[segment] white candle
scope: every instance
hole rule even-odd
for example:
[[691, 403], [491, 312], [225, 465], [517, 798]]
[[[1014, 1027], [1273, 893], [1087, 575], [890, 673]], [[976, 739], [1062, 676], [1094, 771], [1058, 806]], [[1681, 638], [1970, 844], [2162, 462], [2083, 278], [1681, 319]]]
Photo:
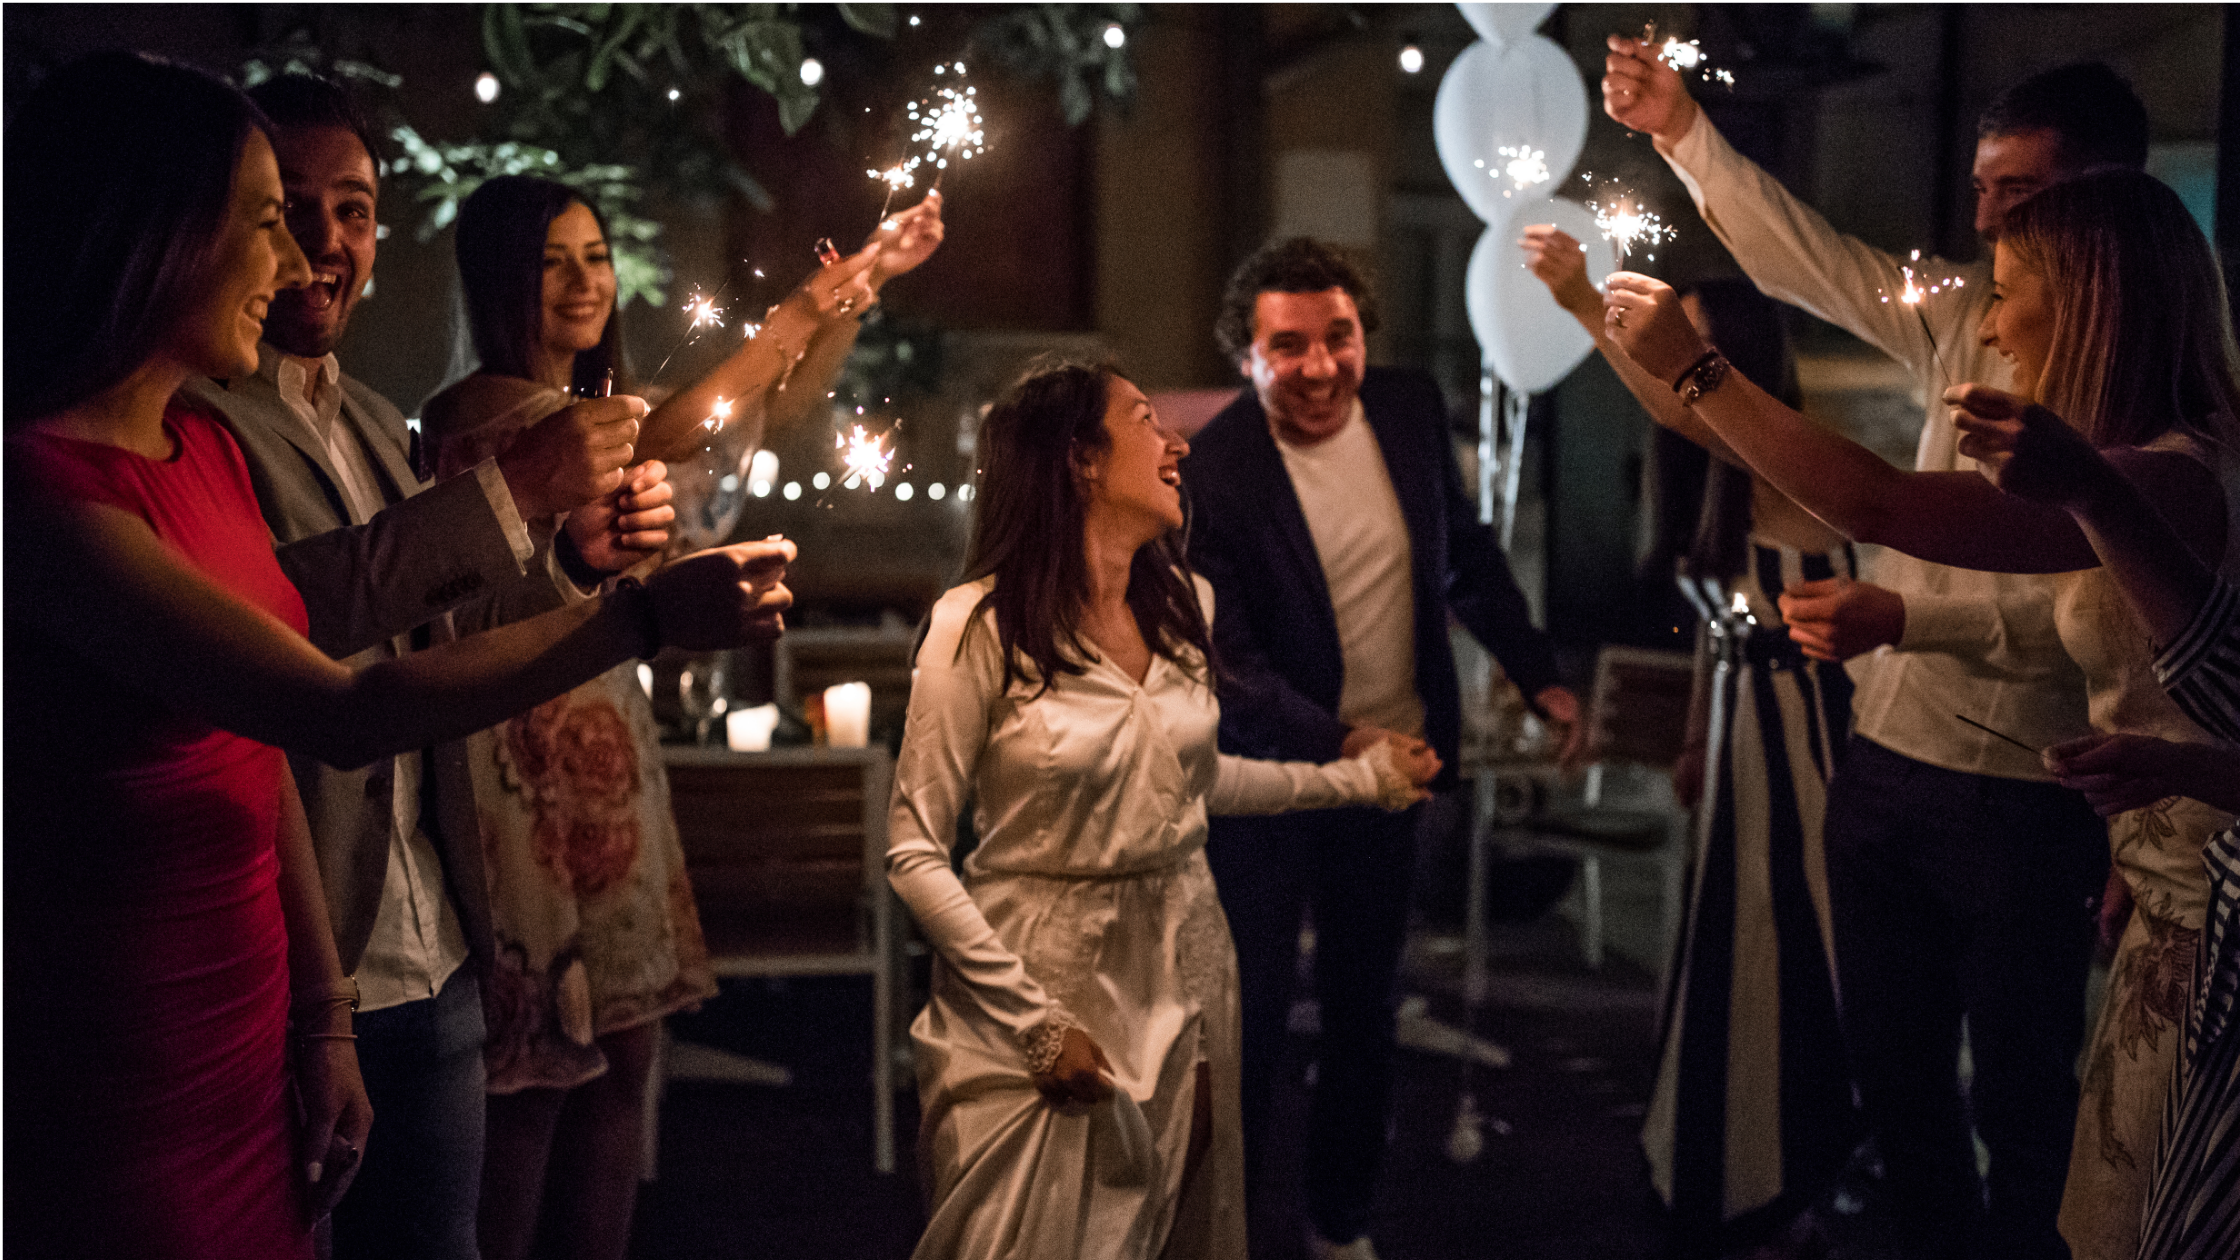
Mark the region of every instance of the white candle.
[[868, 743], [871, 692], [867, 682], [850, 682], [829, 686], [824, 693], [824, 709], [828, 744], [834, 747], [865, 747]]
[[732, 751], [751, 752], [767, 751], [770, 747], [773, 732], [778, 722], [779, 712], [776, 704], [771, 703], [726, 713], [726, 733], [728, 746]]

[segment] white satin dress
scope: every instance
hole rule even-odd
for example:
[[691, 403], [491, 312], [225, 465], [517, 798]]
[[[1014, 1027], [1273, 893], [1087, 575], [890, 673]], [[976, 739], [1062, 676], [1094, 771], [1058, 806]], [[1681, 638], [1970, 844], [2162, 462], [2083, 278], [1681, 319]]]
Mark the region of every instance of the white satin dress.
[[[890, 818], [889, 879], [938, 953], [929, 1004], [912, 1026], [923, 1115], [919, 1156], [929, 1195], [929, 1223], [915, 1257], [1241, 1258], [1245, 1249], [1236, 956], [1203, 853], [1208, 813], [1255, 813], [1387, 802], [1405, 788], [1386, 755], [1317, 765], [1252, 761], [1216, 754], [1217, 701], [1195, 674], [1156, 654], [1141, 685], [1104, 659], [1044, 691], [1016, 681], [1005, 691], [992, 610], [973, 616], [993, 579], [951, 589], [936, 605], [915, 673]], [[1027, 1063], [1070, 1025], [1084, 1030], [1110, 1059], [1114, 1089], [1093, 1106], [1056, 1108], [1034, 1088]], [[1213, 1120], [1211, 1148], [1185, 1186], [1195, 1071], [1209, 1065]], [[969, 799], [979, 840], [958, 879], [949, 856], [959, 816]], [[1197, 590], [1211, 622], [1211, 588], [1199, 580]]]

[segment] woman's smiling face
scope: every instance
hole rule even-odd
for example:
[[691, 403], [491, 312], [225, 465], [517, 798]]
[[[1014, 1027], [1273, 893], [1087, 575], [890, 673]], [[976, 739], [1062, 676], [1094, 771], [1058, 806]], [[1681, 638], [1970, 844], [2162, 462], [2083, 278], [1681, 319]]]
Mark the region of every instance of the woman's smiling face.
[[2009, 243], [2002, 241], [1996, 246], [1993, 277], [1993, 297], [1978, 331], [1982, 344], [1996, 348], [2015, 366], [2014, 392], [2037, 400], [2053, 338], [2055, 315], [2052, 292], [2043, 271]]
[[272, 148], [261, 131], [251, 131], [235, 171], [227, 212], [208, 268], [197, 295], [169, 337], [169, 352], [193, 372], [223, 379], [249, 375], [256, 370], [264, 320], [278, 291], [303, 285], [311, 276], [307, 261], [283, 221], [284, 194]]
[[547, 354], [570, 363], [574, 354], [593, 349], [600, 343], [614, 308], [617, 289], [610, 249], [591, 210], [581, 203], [571, 203], [548, 227], [543, 262], [541, 344]]
[[1190, 447], [1180, 434], [1164, 426], [1141, 389], [1122, 377], [1110, 378], [1104, 424], [1108, 445], [1085, 470], [1091, 510], [1140, 523], [1146, 541], [1183, 524], [1179, 463]]

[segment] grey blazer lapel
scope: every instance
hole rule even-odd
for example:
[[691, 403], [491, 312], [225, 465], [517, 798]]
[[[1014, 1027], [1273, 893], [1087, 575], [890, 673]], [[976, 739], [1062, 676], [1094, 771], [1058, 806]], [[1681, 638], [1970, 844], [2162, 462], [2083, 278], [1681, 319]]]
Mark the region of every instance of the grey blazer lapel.
[[356, 434], [371, 458], [378, 475], [389, 482], [382, 489], [386, 501], [393, 502], [416, 493], [422, 485], [410, 462], [409, 449], [409, 432], [394, 432], [373, 410], [362, 405], [351, 390], [344, 386], [340, 417]]

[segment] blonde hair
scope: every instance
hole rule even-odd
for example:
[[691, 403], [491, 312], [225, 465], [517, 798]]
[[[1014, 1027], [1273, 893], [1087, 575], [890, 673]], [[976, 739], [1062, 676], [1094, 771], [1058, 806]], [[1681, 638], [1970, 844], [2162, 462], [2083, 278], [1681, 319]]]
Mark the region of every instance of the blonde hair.
[[2231, 443], [2240, 417], [2240, 349], [2236, 349], [2226, 289], [2214, 251], [2175, 193], [2159, 181], [2138, 172], [2109, 170], [2054, 184], [2011, 209], [1999, 242], [2046, 278], [2054, 309], [2053, 332], [2037, 400], [2067, 419], [2097, 447], [2144, 445], [2176, 426], [2214, 442]]

